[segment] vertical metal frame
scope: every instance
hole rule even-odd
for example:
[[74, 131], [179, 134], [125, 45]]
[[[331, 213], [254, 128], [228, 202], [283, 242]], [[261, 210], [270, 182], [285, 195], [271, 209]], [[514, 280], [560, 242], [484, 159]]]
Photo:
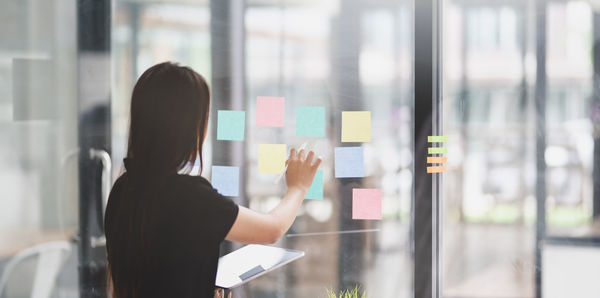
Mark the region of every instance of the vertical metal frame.
[[[106, 190], [101, 183], [110, 163], [111, 136], [110, 107], [111, 99], [110, 76], [110, 41], [111, 19], [111, 0], [77, 0], [77, 33], [78, 107], [79, 179], [79, 281], [81, 297], [106, 297], [106, 255], [103, 225], [103, 201], [106, 195]], [[100, 154], [104, 159], [95, 158]]]
[[[441, 1], [434, 2], [433, 11], [434, 18], [433, 21], [433, 58], [434, 64], [432, 65], [434, 76], [433, 83], [434, 87], [433, 108], [432, 112], [434, 116], [432, 120], [433, 125], [432, 134], [438, 136], [443, 136], [443, 83], [442, 42], [443, 6]], [[442, 297], [442, 266], [443, 222], [443, 173], [432, 174], [433, 181], [432, 192], [432, 212], [433, 239], [432, 248], [432, 265], [433, 263], [432, 274], [433, 285], [432, 287], [433, 297]]]
[[535, 253], [535, 297], [542, 298], [542, 255], [543, 243], [546, 232], [546, 181], [545, 177], [546, 173], [545, 155], [546, 139], [546, 83], [547, 79], [546, 74], [546, 18], [547, 0], [536, 0], [535, 4], [536, 18], [536, 63], [535, 107], [536, 147], [536, 208]]
[[427, 137], [431, 135], [442, 135], [442, 123], [441, 36], [441, 30], [442, 13], [440, 0], [420, 0], [415, 2], [414, 51], [414, 162], [414, 184], [413, 211], [414, 239], [413, 243], [414, 261], [414, 297], [440, 297], [441, 291], [441, 250], [441, 202], [440, 198], [441, 190], [442, 174], [428, 174], [426, 170], [427, 165], [428, 145]]
[[[246, 90], [244, 81], [245, 73], [245, 28], [244, 23], [245, 5], [243, 0], [212, 0], [210, 4], [211, 21], [210, 26], [211, 50], [211, 117], [213, 144], [212, 163], [216, 165], [224, 165], [241, 166], [245, 165], [246, 142], [230, 142], [217, 140], [217, 111], [226, 109], [239, 110], [246, 110]], [[237, 204], [247, 204], [245, 193], [240, 193]], [[246, 176], [242, 173], [242, 179]]]
[[593, 98], [591, 108], [592, 112], [591, 116], [593, 127], [594, 148], [593, 155], [593, 172], [592, 176], [593, 182], [593, 218], [600, 218], [600, 11], [593, 11], [593, 60], [593, 87], [592, 94]]
[[[362, 8], [364, 4], [358, 0], [345, 0], [340, 2], [339, 15], [332, 19], [331, 26], [332, 34], [330, 51], [331, 71], [330, 78], [332, 85], [331, 103], [333, 110], [342, 111], [341, 107], [350, 110], [363, 110], [363, 103], [359, 64], [361, 47], [361, 20], [363, 16]], [[364, 242], [364, 235], [352, 233], [339, 235], [338, 242], [338, 248], [344, 252], [337, 255], [337, 289], [342, 290], [351, 289], [361, 282], [361, 273], [365, 266], [363, 255], [365, 249]], [[352, 200], [339, 200], [338, 226], [350, 230], [360, 230], [365, 228], [365, 222], [354, 220], [347, 215], [352, 213]], [[352, 198], [352, 188], [359, 187], [364, 184], [363, 178], [345, 178], [338, 180], [337, 189], [340, 198]], [[336, 113], [332, 118], [333, 131], [341, 133], [341, 113]], [[340, 146], [341, 135], [335, 135], [334, 139], [338, 142], [335, 146]], [[361, 146], [355, 142], [354, 146]]]
[[[245, 14], [246, 6], [244, 0], [210, 0], [211, 77], [211, 109], [212, 161], [212, 165], [235, 166], [245, 170], [247, 141], [235, 142], [221, 141], [217, 140], [217, 124], [218, 110], [246, 110], [245, 61]], [[221, 245], [221, 255], [227, 254], [242, 245], [224, 241]], [[244, 190], [234, 199], [239, 205], [248, 206], [248, 200]], [[240, 174], [240, 181], [241, 185], [246, 185], [246, 172], [242, 170]], [[238, 297], [243, 293], [239, 291], [234, 294]]]

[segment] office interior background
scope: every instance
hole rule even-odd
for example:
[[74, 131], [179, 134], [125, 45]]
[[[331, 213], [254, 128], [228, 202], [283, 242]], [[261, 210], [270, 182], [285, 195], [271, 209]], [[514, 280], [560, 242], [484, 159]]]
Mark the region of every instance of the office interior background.
[[[102, 235], [102, 210], [110, 184], [122, 173], [127, 142], [130, 95], [136, 79], [145, 69], [159, 62], [174, 61], [191, 67], [207, 78], [212, 88], [211, 134], [206, 139], [202, 175], [210, 179], [211, 165], [233, 165], [242, 168], [242, 188], [236, 202], [267, 213], [277, 203], [286, 188], [283, 183], [274, 185], [271, 176], [257, 174], [257, 144], [272, 142], [297, 146], [306, 140], [295, 136], [293, 106], [326, 106], [326, 138], [312, 139], [312, 147], [324, 158], [324, 200], [306, 200], [291, 230], [274, 245], [306, 251], [306, 257], [233, 291], [236, 297], [326, 297], [326, 291], [360, 287], [371, 297], [418, 297], [423, 283], [435, 297], [461, 298], [600, 297], [600, 1], [584, 0], [159, 0], [0, 0], [0, 297], [29, 297], [35, 291], [43, 297], [105, 297], [105, 240]], [[343, 180], [333, 178], [333, 147], [340, 146], [340, 112], [346, 110], [372, 111], [372, 141], [364, 144], [366, 178]], [[433, 121], [434, 131], [447, 137], [447, 164], [445, 173], [421, 175], [427, 164], [415, 161], [421, 135], [416, 126]], [[382, 221], [351, 220], [349, 195], [355, 186], [383, 189]], [[215, 140], [216, 109], [247, 110], [246, 139], [242, 143]], [[255, 125], [256, 96], [285, 96], [287, 105], [285, 128], [267, 129]], [[433, 91], [437, 98], [419, 96], [418, 60], [423, 50], [433, 52]], [[422, 222], [430, 222], [432, 257], [423, 259], [417, 240]], [[417, 118], [416, 108], [425, 101], [433, 101], [429, 120]], [[429, 214], [416, 207], [420, 199], [437, 203]], [[415, 27], [424, 22], [433, 25], [435, 35]], [[420, 48], [419, 38], [432, 40], [433, 50]], [[424, 195], [416, 184], [426, 179], [431, 190]], [[425, 266], [435, 277], [414, 273]], [[430, 19], [420, 19], [419, 11], [430, 9]], [[224, 243], [222, 251], [238, 248], [238, 244]]]

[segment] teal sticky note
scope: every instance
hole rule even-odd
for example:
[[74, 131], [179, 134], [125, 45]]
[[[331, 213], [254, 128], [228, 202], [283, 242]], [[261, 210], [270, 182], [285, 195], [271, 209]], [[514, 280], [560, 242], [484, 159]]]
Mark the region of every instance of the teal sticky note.
[[325, 137], [325, 107], [298, 107], [296, 111], [296, 136], [313, 137]]
[[226, 140], [243, 141], [245, 133], [245, 111], [219, 110], [217, 117], [217, 140]]
[[307, 193], [305, 197], [307, 199], [311, 199], [322, 200], [323, 198], [323, 170], [317, 170], [312, 184]]

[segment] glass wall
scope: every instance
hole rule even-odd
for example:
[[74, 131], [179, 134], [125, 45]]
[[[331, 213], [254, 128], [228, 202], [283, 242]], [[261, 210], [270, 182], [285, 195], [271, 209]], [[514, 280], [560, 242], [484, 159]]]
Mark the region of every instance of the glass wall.
[[[52, 293], [66, 297], [77, 294], [77, 247], [73, 243], [78, 225], [78, 186], [77, 101], [76, 10], [71, 1], [28, 0], [24, 1], [0, 1], [0, 89], [0, 275], [4, 276], [0, 284], [0, 297], [29, 297], [34, 285], [34, 269], [41, 255], [45, 256], [48, 276], [58, 281]], [[49, 242], [53, 244], [39, 247], [36, 252], [22, 252], [30, 247]], [[61, 268], [70, 268], [69, 272], [57, 270]]]
[[[146, 1], [115, 1], [113, 9], [112, 40], [112, 89], [113, 93], [112, 110], [112, 131], [113, 151], [112, 156], [114, 163], [113, 172], [115, 179], [123, 170], [123, 159], [126, 154], [129, 123], [129, 109], [131, 93], [138, 77], [147, 69], [157, 63], [167, 61], [177, 62], [183, 65], [189, 66], [204, 76], [209, 83], [211, 79], [210, 50], [210, 10], [207, 1], [189, 1], [185, 3], [174, 1], [166, 1], [162, 3], [150, 3]], [[206, 160], [210, 160], [210, 138], [207, 138], [207, 150], [204, 154]]]
[[[243, 27], [238, 28], [244, 35], [245, 97], [235, 99], [246, 111], [246, 139], [242, 143], [245, 164], [214, 164], [220, 166], [240, 166], [245, 177], [241, 191], [245, 199], [233, 198], [240, 203], [247, 201], [251, 209], [266, 212], [276, 205], [285, 191], [285, 183], [273, 183], [277, 175], [258, 174], [258, 145], [268, 143], [288, 144], [288, 149], [305, 143], [323, 157], [323, 199], [305, 201], [299, 216], [289, 232], [275, 245], [306, 251], [304, 258], [279, 270], [278, 274], [266, 275], [236, 291], [248, 297], [324, 297], [327, 290], [361, 287], [371, 297], [410, 297], [412, 289], [412, 267], [409, 230], [412, 181], [411, 125], [412, 105], [412, 3], [408, 1], [373, 3], [358, 1], [310, 1], [301, 3], [296, 1], [248, 1], [245, 5]], [[205, 1], [194, 1], [156, 4], [142, 1], [117, 1], [113, 20], [113, 156], [116, 176], [122, 171], [121, 161], [126, 149], [129, 97], [136, 78], [147, 68], [156, 63], [168, 60], [191, 66], [211, 81], [211, 67], [225, 67], [211, 64], [211, 36], [210, 7]], [[371, 111], [372, 127], [371, 141], [363, 143], [341, 143], [341, 111]], [[353, 188], [373, 188], [382, 190], [382, 220], [352, 220], [352, 192]], [[361, 147], [364, 153], [365, 178], [334, 178], [334, 148], [343, 146]], [[285, 126], [281, 128], [265, 128], [256, 125], [256, 104], [258, 96], [285, 97]], [[325, 131], [323, 137], [297, 137], [296, 130], [298, 108], [304, 106], [325, 108]], [[213, 140], [209, 135], [204, 160], [211, 161], [211, 151], [218, 150], [234, 141]], [[211, 179], [211, 162], [207, 162], [201, 174]], [[213, 93], [213, 102], [226, 100]]]
[[[250, 0], [246, 15], [246, 46], [248, 127], [247, 162], [247, 193], [251, 208], [266, 212], [277, 203], [285, 188], [282, 182], [273, 186], [273, 176], [258, 174], [258, 145], [262, 143], [282, 143], [298, 146], [305, 142], [323, 157], [324, 193], [322, 200], [305, 200], [300, 214], [289, 232], [277, 245], [306, 251], [306, 257], [285, 268], [285, 274], [267, 276], [248, 285], [253, 297], [323, 297], [326, 289], [362, 287], [370, 297], [410, 297], [412, 289], [409, 229], [412, 175], [411, 123], [412, 107], [412, 5], [408, 0], [386, 5], [361, 1], [308, 1], [304, 3], [288, 0], [264, 6]], [[341, 112], [358, 110], [371, 111], [372, 133], [370, 143], [341, 143]], [[352, 192], [353, 188], [374, 188], [382, 190], [382, 221], [352, 219]], [[361, 146], [364, 151], [365, 178], [336, 178], [334, 174], [334, 147]], [[256, 102], [258, 96], [284, 96], [286, 101], [285, 127], [275, 129], [256, 126]], [[296, 128], [300, 121], [299, 107], [324, 106], [326, 113], [325, 136], [320, 138], [298, 137]]]
[[[111, 1], [37, 0], [0, 1], [0, 276], [0, 297], [27, 297], [47, 284], [47, 297], [103, 296], [105, 251], [101, 225], [102, 178], [114, 181], [123, 171], [122, 160], [126, 152], [131, 91], [139, 75], [150, 66], [163, 61], [175, 61], [199, 71], [213, 87], [213, 120], [222, 107], [246, 111], [244, 141], [216, 140], [216, 133], [209, 134], [204, 149], [204, 168], [193, 170], [211, 180], [211, 166], [239, 166], [242, 174], [240, 194], [232, 199], [257, 211], [268, 212], [285, 193], [285, 184], [274, 175], [259, 172], [259, 144], [287, 144], [286, 150], [304, 144], [322, 156], [322, 196], [305, 200], [293, 227], [274, 245], [305, 251], [305, 257], [234, 290], [235, 297], [326, 297], [326, 291], [360, 287], [370, 297], [414, 297], [413, 222], [428, 223], [431, 218], [414, 219], [414, 201], [433, 198], [414, 196], [414, 122], [414, 74], [414, 0], [362, 0], [234, 0], [119, 0]], [[442, 186], [442, 297], [500, 297], [564, 297], [593, 298], [600, 292], [600, 165], [600, 10], [590, 1], [487, 0], [442, 0], [443, 124], [448, 160]], [[283, 127], [258, 126], [258, 97], [285, 97]], [[370, 111], [370, 137], [343, 141], [343, 111]], [[363, 154], [363, 174], [336, 178], [335, 151], [351, 148]], [[355, 219], [354, 189], [375, 189], [381, 193], [381, 204], [370, 205], [380, 219]], [[323, 133], [313, 137], [298, 132], [305, 110], [316, 107], [324, 110]], [[214, 18], [215, 7], [222, 5], [235, 13], [232, 19]], [[235, 153], [225, 162], [218, 160], [224, 151]], [[231, 97], [222, 95], [226, 88], [236, 88]], [[236, 42], [214, 48], [230, 37]], [[214, 74], [225, 69], [226, 81]], [[112, 179], [101, 171], [110, 169], [112, 158]], [[224, 252], [239, 247], [226, 243]], [[108, 39], [94, 33], [111, 32]]]
[[535, 184], [535, 134], [533, 100], [535, 77], [531, 75], [534, 52], [531, 35], [531, 2], [511, 5], [497, 5], [491, 1], [475, 4], [465, 1], [447, 1], [444, 8], [444, 133], [451, 140], [448, 144], [448, 167], [444, 183], [444, 273], [444, 297], [534, 297]]
[[[599, 233], [593, 210], [593, 188], [594, 138], [593, 97], [593, 10], [588, 1], [444, 1], [444, 130], [448, 140], [448, 168], [444, 184], [444, 297], [541, 297], [559, 297], [560, 289], [573, 289], [582, 283], [582, 297], [593, 297], [593, 286], [583, 280], [595, 270], [584, 264], [568, 278], [558, 279], [556, 273], [569, 268], [561, 265], [564, 259], [579, 253], [580, 245], [567, 239], [559, 245], [566, 253], [554, 253], [556, 236], [588, 237]], [[546, 82], [540, 80], [538, 71], [540, 62], [546, 65]], [[600, 255], [600, 250], [596, 246], [587, 262], [593, 263]], [[539, 16], [546, 16], [546, 26], [540, 30]], [[545, 109], [536, 108], [536, 98], [545, 103]], [[541, 146], [535, 140], [545, 135], [545, 143]], [[535, 158], [543, 155], [541, 166]], [[543, 278], [536, 285], [536, 275]], [[546, 7], [540, 9], [539, 3], [546, 3]], [[543, 52], [546, 59], [537, 59]], [[541, 240], [536, 247], [536, 236]], [[543, 262], [536, 261], [538, 255]]]

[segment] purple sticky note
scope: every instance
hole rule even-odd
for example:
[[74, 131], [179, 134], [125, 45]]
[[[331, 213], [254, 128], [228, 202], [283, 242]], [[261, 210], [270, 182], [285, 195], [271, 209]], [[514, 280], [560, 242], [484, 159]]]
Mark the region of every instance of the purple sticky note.
[[379, 220], [382, 219], [382, 191], [379, 189], [353, 189], [352, 214], [352, 219], [375, 219]]
[[256, 117], [256, 126], [279, 127], [284, 127], [285, 103], [285, 97], [269, 97], [257, 96]]

